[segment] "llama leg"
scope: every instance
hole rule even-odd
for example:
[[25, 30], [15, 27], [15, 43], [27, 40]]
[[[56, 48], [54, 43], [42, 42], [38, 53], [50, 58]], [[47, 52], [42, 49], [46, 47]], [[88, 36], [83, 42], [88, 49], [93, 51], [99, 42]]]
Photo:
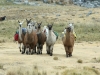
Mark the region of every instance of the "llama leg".
[[19, 43], [19, 49], [21, 53], [21, 43]]
[[31, 53], [31, 48], [29, 48], [29, 56]]
[[72, 55], [73, 47], [70, 47], [69, 50], [69, 57], [73, 56]]
[[69, 47], [65, 47], [66, 57], [69, 57], [68, 48]]
[[30, 49], [31, 53], [32, 56], [33, 53], [33, 49]]
[[40, 54], [42, 54], [43, 45], [40, 45]]
[[53, 54], [53, 46], [51, 46], [50, 49], [50, 56], [54, 55]]
[[25, 52], [25, 47], [26, 46], [22, 45], [22, 54], [26, 53]]
[[26, 54], [29, 54], [29, 48], [26, 48]]
[[39, 48], [40, 48], [38, 43], [37, 46], [37, 54], [40, 54]]
[[47, 54], [50, 54], [49, 47], [46, 43], [46, 48]]
[[36, 44], [34, 50], [35, 52], [33, 53], [36, 53]]

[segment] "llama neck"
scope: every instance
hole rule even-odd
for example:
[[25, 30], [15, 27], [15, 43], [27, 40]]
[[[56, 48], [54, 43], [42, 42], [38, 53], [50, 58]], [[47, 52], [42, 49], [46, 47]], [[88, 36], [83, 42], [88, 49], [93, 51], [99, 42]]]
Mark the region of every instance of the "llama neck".
[[19, 38], [22, 42], [22, 36], [21, 38], [22, 32], [22, 27], [19, 26]]
[[30, 29], [27, 31], [30, 35], [33, 30], [31, 29]]
[[33, 31], [36, 30], [34, 26], [32, 29]]
[[49, 32], [50, 37], [52, 33], [52, 30], [48, 30]]
[[64, 35], [66, 35], [66, 39], [69, 40], [70, 40], [70, 32], [68, 32]]
[[37, 33], [41, 33], [43, 31], [41, 29], [37, 29]]
[[27, 27], [27, 32], [30, 34], [33, 30], [34, 32], [33, 28], [34, 27]]

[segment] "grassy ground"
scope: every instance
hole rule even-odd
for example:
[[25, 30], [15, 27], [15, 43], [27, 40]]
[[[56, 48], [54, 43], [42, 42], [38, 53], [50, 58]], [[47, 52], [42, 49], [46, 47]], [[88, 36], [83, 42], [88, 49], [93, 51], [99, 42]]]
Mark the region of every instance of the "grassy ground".
[[[53, 29], [61, 35], [61, 33], [68, 24], [68, 23], [73, 22], [75, 27], [75, 31], [77, 35], [77, 40], [78, 42], [83, 41], [100, 41], [99, 36], [100, 38], [100, 32], [99, 27], [100, 29], [99, 21], [100, 23], [100, 19], [99, 16], [100, 18], [99, 12], [100, 14], [100, 9], [98, 8], [91, 8], [91, 9], [80, 7], [73, 5], [60, 6], [58, 5], [43, 4], [43, 3], [38, 1], [39, 4], [40, 2], [40, 6], [21, 5], [16, 5], [9, 2], [4, 3], [2, 0], [0, 3], [1, 4], [3, 5], [0, 5], [0, 16], [2, 16], [6, 15], [7, 17], [7, 19], [6, 20], [1, 22], [0, 20], [0, 42], [11, 41], [13, 40], [13, 37], [15, 32], [18, 28], [18, 22], [17, 22], [18, 20], [22, 21], [24, 20], [23, 28], [24, 27], [26, 27], [26, 18], [28, 19], [32, 18], [32, 20], [38, 22], [42, 22], [43, 25], [47, 25], [49, 23], [54, 23], [54, 25]], [[91, 10], [92, 14], [88, 15], [88, 14]]]

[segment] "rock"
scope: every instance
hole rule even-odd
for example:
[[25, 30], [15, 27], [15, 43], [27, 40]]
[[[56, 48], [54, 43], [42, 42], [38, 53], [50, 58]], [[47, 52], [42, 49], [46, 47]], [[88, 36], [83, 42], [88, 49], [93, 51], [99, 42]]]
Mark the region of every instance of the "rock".
[[73, 1], [74, 5], [78, 5], [84, 7], [91, 8], [100, 7], [100, 1], [98, 0], [94, 1], [88, 0], [87, 1], [81, 0], [73, 0], [74, 2]]
[[89, 11], [86, 16], [88, 16], [92, 14], [92, 11]]

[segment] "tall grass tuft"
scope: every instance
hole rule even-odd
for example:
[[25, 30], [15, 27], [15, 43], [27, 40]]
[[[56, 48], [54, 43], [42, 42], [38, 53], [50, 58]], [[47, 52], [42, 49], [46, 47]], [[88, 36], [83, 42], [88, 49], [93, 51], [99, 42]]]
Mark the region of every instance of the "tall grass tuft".
[[96, 58], [93, 58], [91, 61], [91, 62], [96, 63], [100, 63], [100, 57]]
[[82, 63], [84, 62], [80, 59], [78, 59], [77, 61], [78, 63]]
[[100, 75], [100, 72], [96, 69], [88, 67], [82, 67], [84, 68], [80, 68], [68, 69], [61, 73], [63, 74], [60, 75]]
[[58, 60], [58, 57], [55, 57], [52, 59], [57, 60]]
[[0, 64], [0, 69], [3, 69], [3, 65], [4, 66], [1, 62]]

